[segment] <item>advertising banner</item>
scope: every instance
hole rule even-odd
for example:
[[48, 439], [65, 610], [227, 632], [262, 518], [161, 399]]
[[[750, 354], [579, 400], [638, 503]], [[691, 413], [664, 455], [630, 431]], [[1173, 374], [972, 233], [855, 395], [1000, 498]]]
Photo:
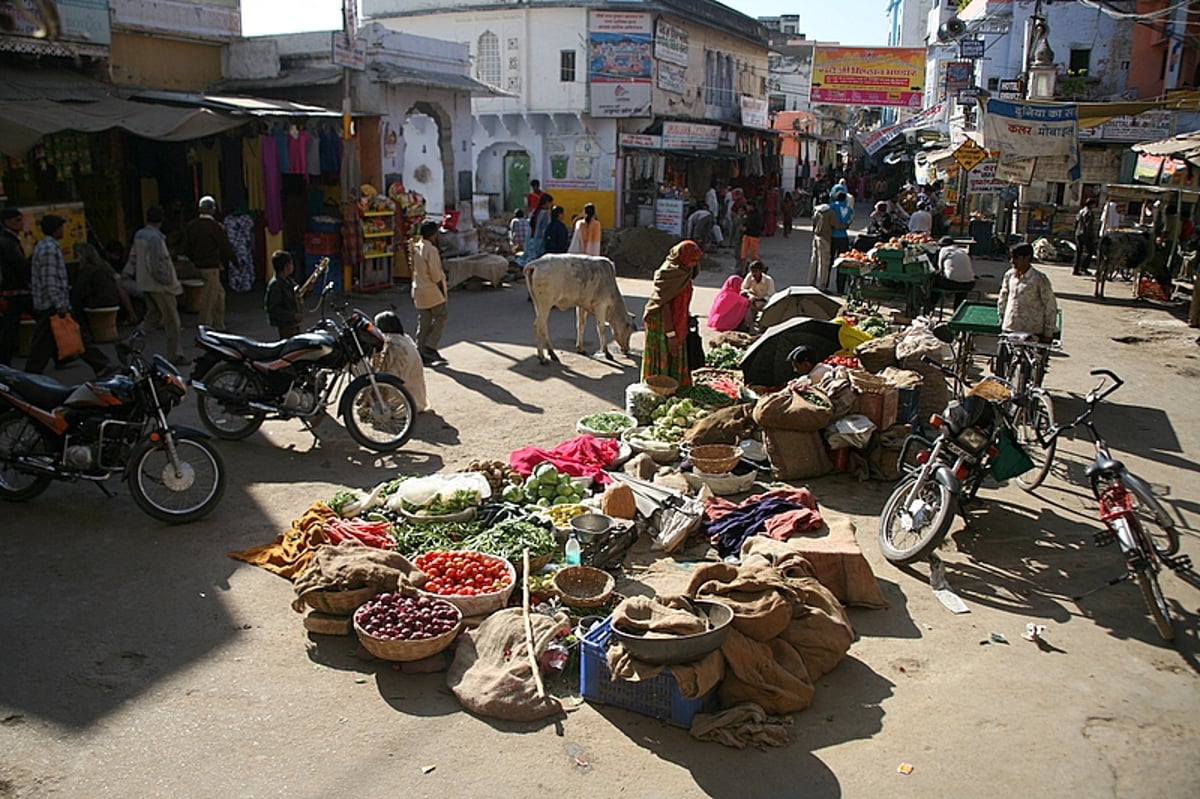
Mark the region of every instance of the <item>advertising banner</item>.
[[686, 73], [685, 69], [665, 62], [659, 61], [657, 65], [657, 86], [662, 90], [677, 94], [684, 94], [686, 87], [685, 77]]
[[677, 237], [682, 237], [685, 218], [685, 200], [659, 199], [655, 205], [655, 227]]
[[722, 130], [720, 126], [685, 122], [664, 121], [662, 131], [662, 143], [664, 148], [671, 149], [716, 150], [719, 144]]
[[631, 117], [649, 115], [651, 106], [653, 37], [650, 15], [642, 13], [591, 11], [589, 19], [589, 86], [591, 115], [597, 117]]
[[1031, 183], [1037, 159], [1033, 158], [1007, 157], [1003, 155], [996, 167], [994, 174], [995, 179], [1002, 182], [1023, 185], [1027, 185]]
[[989, 99], [986, 104], [983, 129], [985, 147], [989, 150], [999, 150], [1002, 154], [1039, 157], [1060, 156], [1065, 157], [1065, 175], [1054, 179], [1079, 179], [1080, 175], [1077, 120], [1077, 107], [1072, 104], [1052, 105], [1012, 102]]
[[766, 100], [742, 96], [740, 100], [741, 114], [741, 121], [744, 126], [761, 128], [766, 129], [770, 127], [768, 116], [768, 104]]
[[1175, 115], [1173, 111], [1162, 109], [1153, 109], [1134, 116], [1123, 116], [1115, 117], [1101, 125], [1088, 129], [1079, 131], [1080, 138], [1085, 140], [1126, 141], [1130, 142], [1149, 141], [1170, 137], [1174, 132]]
[[972, 61], [953, 61], [946, 64], [945, 88], [947, 94], [953, 94], [972, 85], [973, 81], [974, 66]]
[[568, 135], [564, 136], [545, 136], [545, 159], [542, 172], [542, 184], [547, 190], [562, 189], [574, 189], [595, 190], [600, 188], [600, 146], [593, 137], [586, 135]]
[[857, 136], [858, 141], [869, 154], [873, 155], [883, 147], [905, 131], [919, 129], [941, 119], [946, 106], [945, 101], [941, 101], [927, 109], [905, 121]]
[[1152, 155], [1144, 153], [1139, 153], [1133, 176], [1134, 180], [1139, 182], [1156, 183], [1165, 158], [1164, 156]]
[[887, 47], [875, 48], [825, 47], [817, 46], [813, 53], [811, 102], [817, 104], [883, 106], [918, 108], [922, 105], [926, 52], [924, 48], [903, 48]]
[[980, 163], [968, 173], [968, 194], [999, 194], [1005, 187], [1005, 183], [996, 178], [997, 164], [995, 160], [989, 159]]
[[659, 60], [669, 62], [684, 68], [688, 65], [688, 31], [673, 26], [661, 18], [655, 24], [654, 47], [654, 57]]

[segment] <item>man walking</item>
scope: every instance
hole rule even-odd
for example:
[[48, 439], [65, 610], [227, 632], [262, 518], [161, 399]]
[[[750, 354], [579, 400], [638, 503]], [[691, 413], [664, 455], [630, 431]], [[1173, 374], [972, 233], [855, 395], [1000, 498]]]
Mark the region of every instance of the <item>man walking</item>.
[[827, 290], [832, 260], [831, 239], [835, 222], [834, 210], [827, 203], [821, 203], [814, 208], [812, 214], [812, 228], [813, 232], [809, 279], [808, 283], [823, 291]]
[[238, 264], [238, 259], [223, 226], [214, 218], [217, 208], [215, 199], [210, 196], [203, 196], [198, 204], [199, 216], [184, 227], [181, 253], [189, 258], [197, 268], [199, 279], [203, 281], [198, 302], [198, 324], [225, 331], [225, 292], [221, 279], [222, 272], [228, 263]]
[[123, 274], [134, 280], [145, 301], [145, 315], [138, 329], [145, 335], [162, 326], [166, 335], [168, 359], [179, 366], [189, 363], [180, 346], [181, 326], [176, 299], [183, 292], [169, 252], [165, 236], [161, 231], [164, 215], [163, 207], [155, 205], [146, 210], [146, 225], [135, 234]]
[[[66, 219], [53, 214], [46, 214], [40, 224], [44, 235], [35, 246], [30, 262], [32, 302], [36, 322], [25, 371], [39, 375], [53, 356], [57, 361], [57, 344], [51, 325], [51, 317], [65, 318], [70, 310], [70, 294], [65, 259], [59, 242], [64, 236]], [[109, 359], [99, 350], [88, 343], [81, 357], [100, 378], [113, 371]]]
[[[830, 205], [834, 216], [831, 234], [831, 262], [850, 249], [848, 232], [853, 216], [852, 206], [848, 203], [848, 194], [844, 187], [834, 186], [833, 201]], [[839, 273], [836, 277], [836, 290], [839, 294], [844, 293], [846, 278]]]
[[23, 214], [19, 209], [8, 207], [0, 211], [0, 364], [9, 365], [18, 348], [21, 315], [30, 311], [30, 266], [22, 246], [19, 235], [23, 224]]
[[416, 343], [423, 362], [426, 366], [444, 365], [448, 363], [437, 350], [448, 316], [448, 291], [437, 245], [439, 226], [438, 222], [426, 221], [420, 228], [421, 239], [413, 246], [413, 277], [411, 291], [414, 305], [418, 312]]
[[[1023, 333], [1036, 337], [1041, 343], [1048, 343], [1054, 340], [1057, 330], [1057, 302], [1052, 286], [1047, 276], [1039, 270], [1032, 268], [1033, 252], [1032, 244], [1025, 243], [1014, 246], [1010, 253], [1011, 268], [1004, 275], [1001, 282], [997, 306], [1002, 333]], [[996, 374], [1004, 378], [1009, 357], [1009, 348], [1002, 340], [998, 347], [996, 359]], [[1045, 357], [1036, 377], [1036, 383], [1040, 386], [1045, 364]]]
[[1088, 270], [1091, 260], [1097, 249], [1097, 215], [1095, 210], [1098, 204], [1097, 198], [1089, 197], [1076, 215], [1074, 227], [1076, 250], [1073, 274], [1079, 276], [1091, 274]]

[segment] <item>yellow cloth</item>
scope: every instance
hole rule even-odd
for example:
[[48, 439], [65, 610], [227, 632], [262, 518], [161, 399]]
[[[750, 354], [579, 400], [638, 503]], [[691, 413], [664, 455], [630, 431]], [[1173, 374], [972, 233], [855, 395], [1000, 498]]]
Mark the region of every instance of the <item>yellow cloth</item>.
[[316, 502], [298, 519], [293, 521], [291, 528], [278, 534], [272, 543], [237, 552], [230, 552], [228, 556], [262, 568], [289, 579], [294, 579], [306, 570], [318, 547], [329, 542], [323, 528], [326, 521], [338, 515], [322, 502]]

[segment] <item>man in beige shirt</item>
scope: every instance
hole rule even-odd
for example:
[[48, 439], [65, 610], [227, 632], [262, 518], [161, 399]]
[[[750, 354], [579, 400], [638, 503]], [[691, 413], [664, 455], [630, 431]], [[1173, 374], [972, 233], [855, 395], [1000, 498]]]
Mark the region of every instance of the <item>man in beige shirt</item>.
[[448, 316], [448, 295], [446, 279], [437, 247], [439, 223], [427, 220], [420, 228], [421, 239], [413, 246], [413, 276], [411, 293], [418, 316], [416, 343], [423, 363], [427, 366], [445, 365], [447, 362], [437, 350]]
[[[1002, 333], [1024, 333], [1035, 337], [1044, 344], [1055, 340], [1057, 329], [1057, 303], [1050, 281], [1043, 272], [1032, 268], [1033, 248], [1027, 243], [1014, 246], [1010, 253], [1011, 268], [1002, 278], [997, 307]], [[1007, 376], [1010, 353], [1008, 345], [1002, 340], [998, 348], [996, 360], [996, 374], [1001, 377]], [[1040, 385], [1044, 374], [1047, 353], [1043, 350], [1041, 363], [1034, 376], [1036, 385]]]

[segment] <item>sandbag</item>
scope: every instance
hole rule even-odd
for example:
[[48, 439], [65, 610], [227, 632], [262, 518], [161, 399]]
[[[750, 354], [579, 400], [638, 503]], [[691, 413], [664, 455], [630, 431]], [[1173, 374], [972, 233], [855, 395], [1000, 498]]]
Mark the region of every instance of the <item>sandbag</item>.
[[896, 345], [900, 338], [899, 334], [893, 333], [866, 342], [860, 345], [855, 349], [854, 354], [859, 360], [863, 368], [872, 373], [878, 373], [889, 367], [895, 366], [897, 362], [896, 355]]
[[774, 429], [764, 429], [763, 434], [765, 446], [774, 478], [782, 480], [806, 479], [826, 474], [834, 469], [829, 457], [821, 434], [815, 431], [805, 432]]
[[819, 388], [826, 393], [832, 404], [832, 418], [837, 419], [858, 411], [859, 396], [854, 388], [847, 369], [839, 368], [833, 375], [828, 377], [820, 383]]
[[760, 397], [755, 406], [752, 417], [761, 427], [804, 432], [821, 430], [833, 419], [833, 404], [824, 392], [814, 387], [802, 387], [794, 389], [790, 387]]
[[736, 444], [740, 441], [751, 436], [756, 428], [753, 413], [754, 405], [750, 403], [740, 403], [718, 409], [696, 422], [685, 434], [685, 439], [695, 445], [712, 444]]

